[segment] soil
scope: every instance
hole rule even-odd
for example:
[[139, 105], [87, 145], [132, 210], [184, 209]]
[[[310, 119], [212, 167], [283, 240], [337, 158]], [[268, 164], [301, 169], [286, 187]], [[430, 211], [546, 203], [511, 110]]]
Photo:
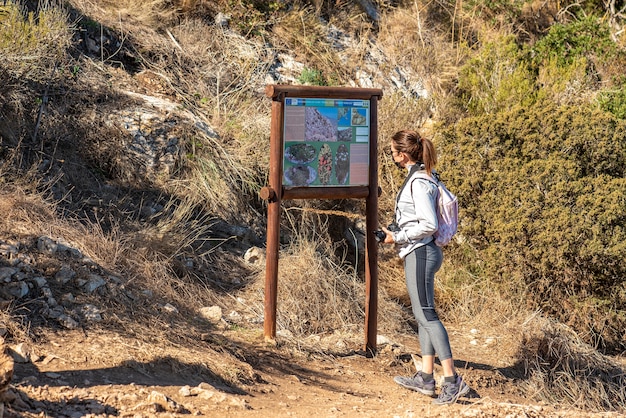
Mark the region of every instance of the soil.
[[[397, 386], [392, 379], [396, 375], [409, 375], [415, 372], [413, 354], [419, 352], [419, 344], [415, 335], [398, 335], [393, 343], [381, 344], [375, 356], [367, 356], [356, 347], [338, 354], [297, 350], [290, 344], [268, 345], [263, 341], [261, 328], [243, 331], [224, 330], [207, 342], [204, 351], [202, 341], [196, 346], [149, 345], [107, 330], [91, 331], [80, 330], [48, 331], [42, 338], [42, 344], [32, 347], [30, 363], [16, 363], [12, 387], [6, 396], [15, 398], [5, 405], [4, 417], [168, 417], [201, 416], [238, 417], [505, 417], [599, 417], [622, 416], [615, 413], [592, 413], [546, 405], [528, 399], [522, 395], [515, 368], [498, 345], [473, 345], [468, 342], [469, 330], [449, 329], [458, 371], [472, 388], [468, 396], [449, 406], [433, 406], [432, 398]], [[221, 370], [231, 367], [240, 385], [229, 385], [212, 373], [209, 365], [215, 362], [216, 344], [224, 349], [219, 356]], [[242, 362], [250, 366], [249, 371], [241, 370]]]

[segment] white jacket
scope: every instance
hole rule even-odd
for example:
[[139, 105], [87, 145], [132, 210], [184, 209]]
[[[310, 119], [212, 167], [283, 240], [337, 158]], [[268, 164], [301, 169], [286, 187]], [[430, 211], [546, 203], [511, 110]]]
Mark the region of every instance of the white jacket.
[[[436, 210], [438, 190], [437, 186], [433, 183], [427, 180], [415, 177], [418, 172], [415, 172], [408, 181], [406, 185], [400, 193], [396, 200], [395, 220], [400, 230], [392, 233], [394, 240], [399, 246], [399, 256], [403, 258], [416, 248], [426, 244], [433, 240], [433, 234], [438, 230], [438, 224]], [[410, 167], [408, 167], [410, 174]]]

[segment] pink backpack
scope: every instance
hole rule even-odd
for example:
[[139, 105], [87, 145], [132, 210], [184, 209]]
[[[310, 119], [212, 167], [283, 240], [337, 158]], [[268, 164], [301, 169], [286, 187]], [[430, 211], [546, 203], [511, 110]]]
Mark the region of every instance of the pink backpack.
[[437, 200], [438, 208], [437, 206], [438, 229], [434, 235], [436, 245], [442, 247], [448, 244], [457, 231], [458, 225], [458, 201], [456, 196], [446, 188], [443, 182], [441, 182], [435, 172], [432, 177], [424, 173], [416, 173], [416, 177], [427, 180], [437, 185], [439, 191]]

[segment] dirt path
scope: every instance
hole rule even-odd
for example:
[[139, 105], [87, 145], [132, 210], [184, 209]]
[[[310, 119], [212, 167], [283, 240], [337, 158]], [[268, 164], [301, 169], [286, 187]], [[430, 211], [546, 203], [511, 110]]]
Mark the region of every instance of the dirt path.
[[232, 370], [234, 380], [245, 383], [236, 387], [225, 384], [211, 370], [216, 358], [216, 339], [207, 351], [183, 347], [149, 346], [109, 332], [87, 333], [78, 330], [48, 334], [46, 343], [32, 348], [32, 362], [16, 363], [13, 387], [9, 394], [16, 398], [6, 404], [4, 417], [163, 417], [196, 416], [235, 417], [480, 417], [605, 417], [620, 415], [586, 413], [561, 409], [529, 401], [520, 394], [520, 382], [514, 379], [514, 369], [502, 355], [502, 347], [468, 343], [467, 331], [451, 331], [452, 346], [457, 348], [457, 368], [472, 388], [470, 395], [451, 406], [434, 406], [430, 398], [402, 388], [393, 383], [393, 375], [414, 373], [414, 365], [410, 354], [419, 351], [415, 336], [399, 336], [393, 344], [382, 345], [379, 353], [371, 359], [355, 352], [340, 355], [306, 354], [287, 346], [269, 347], [262, 343], [259, 332], [244, 335], [224, 331], [222, 348], [231, 355], [219, 355], [221, 371]]

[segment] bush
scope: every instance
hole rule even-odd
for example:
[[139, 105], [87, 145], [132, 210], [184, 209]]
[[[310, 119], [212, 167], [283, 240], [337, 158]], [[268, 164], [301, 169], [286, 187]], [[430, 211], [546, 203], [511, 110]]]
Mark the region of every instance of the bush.
[[600, 103], [601, 107], [618, 115], [622, 114], [619, 92], [624, 86], [623, 68], [625, 55], [611, 39], [610, 27], [592, 15], [566, 24], [556, 24], [550, 27], [548, 34], [532, 45], [519, 45], [512, 35], [502, 36], [482, 45], [477, 54], [465, 63], [459, 75], [457, 98], [460, 107], [475, 116], [487, 113], [492, 114], [518, 105], [531, 106], [542, 100], [553, 100], [560, 104], [572, 104], [576, 102], [589, 102], [601, 88], [611, 88], [617, 93], [601, 94]]
[[462, 102], [461, 106], [467, 109], [471, 114], [494, 113], [500, 110], [509, 108], [516, 104], [531, 105], [534, 100], [534, 76], [523, 59], [522, 50], [516, 43], [512, 36], [506, 36], [484, 45], [479, 53], [464, 65], [459, 76], [459, 97]]
[[[530, 306], [540, 308], [568, 323], [576, 324], [581, 333], [600, 336], [595, 340], [610, 349], [623, 349], [622, 331], [626, 322], [611, 313], [623, 310], [626, 305], [623, 289], [626, 275], [626, 144], [623, 140], [626, 130], [626, 123], [616, 119], [610, 114], [587, 107], [560, 107], [551, 103], [544, 103], [531, 108], [518, 108], [489, 117], [485, 116], [465, 119], [454, 128], [443, 131], [438, 143], [443, 155], [442, 170], [460, 199], [462, 220], [460, 232], [467, 241], [476, 248], [493, 280], [497, 283], [512, 281], [528, 290]], [[594, 311], [595, 316], [582, 315], [581, 303]]]
[[66, 15], [62, 9], [43, 5], [37, 14], [27, 11], [17, 4], [10, 3], [2, 7], [0, 15], [0, 115], [5, 105], [20, 110], [22, 101], [31, 99], [27, 97], [28, 83], [49, 83], [54, 66], [63, 67], [65, 59], [64, 55], [71, 39], [71, 30], [66, 21]]
[[606, 59], [613, 58], [619, 53], [615, 43], [611, 40], [610, 29], [607, 24], [601, 22], [597, 17], [591, 15], [567, 24], [556, 24], [550, 27], [548, 34], [536, 43], [531, 49], [533, 60], [538, 65], [545, 61], [556, 59], [559, 66], [566, 66], [572, 64], [578, 57], [593, 55]]
[[620, 89], [615, 91], [604, 91], [599, 94], [598, 101], [599, 107], [603, 110], [612, 113], [616, 117], [620, 119], [626, 119], [626, 85]]
[[322, 72], [315, 69], [304, 68], [298, 78], [298, 83], [308, 85], [323, 86], [327, 85], [324, 76]]

